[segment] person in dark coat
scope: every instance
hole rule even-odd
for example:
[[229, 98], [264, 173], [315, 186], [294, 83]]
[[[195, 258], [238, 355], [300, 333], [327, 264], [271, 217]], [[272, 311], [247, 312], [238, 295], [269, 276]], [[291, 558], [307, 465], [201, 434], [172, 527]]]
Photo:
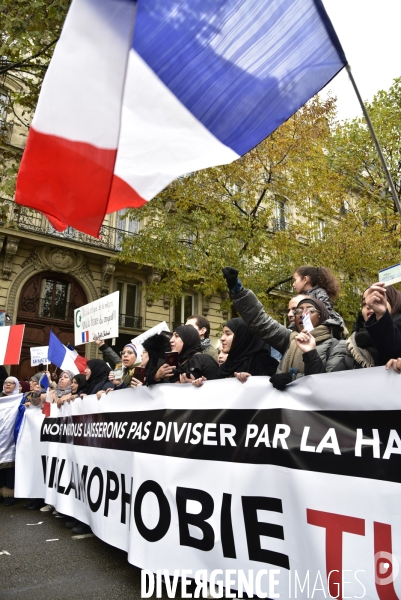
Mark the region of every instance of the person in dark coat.
[[383, 283], [375, 283], [365, 291], [365, 303], [372, 312], [366, 320], [365, 327], [374, 346], [378, 353], [380, 364], [384, 364], [393, 359], [401, 357], [401, 293], [392, 286], [385, 287]]
[[83, 392], [87, 395], [96, 394], [98, 391], [103, 390], [114, 389], [115, 387], [113, 383], [109, 381], [108, 377], [111, 370], [109, 366], [102, 360], [98, 359], [92, 359], [87, 362], [87, 366], [85, 370], [86, 381], [86, 385]]
[[341, 341], [333, 352], [334, 356], [341, 349], [341, 345], [345, 344], [346, 352], [333, 370], [337, 371], [359, 369], [385, 365], [390, 358], [397, 358], [397, 351], [401, 351], [401, 334], [397, 325], [401, 326], [401, 317], [399, 313], [401, 306], [401, 293], [391, 286], [385, 287], [381, 284], [374, 284], [365, 290], [362, 296], [361, 310], [358, 316], [351, 336], [345, 341]]
[[184, 325], [176, 328], [171, 338], [170, 343], [171, 351], [178, 351], [178, 367], [173, 367], [165, 362], [164, 364], [159, 367], [153, 378], [154, 382], [188, 383], [192, 383], [195, 379], [203, 377], [209, 380], [215, 379], [218, 369], [218, 363], [208, 354], [202, 354], [201, 340], [198, 332], [191, 325]]
[[155, 383], [161, 383], [153, 379], [158, 370], [165, 362], [165, 354], [171, 351], [170, 340], [172, 335], [171, 332], [164, 331], [147, 338], [143, 343], [143, 348], [148, 354], [149, 358], [145, 368], [145, 385], [148, 386]]
[[227, 321], [223, 328], [223, 334], [221, 338], [221, 344], [222, 350], [228, 354], [228, 358], [219, 368], [217, 375], [217, 379], [232, 377], [237, 373], [245, 372], [255, 376], [271, 376], [276, 372], [279, 362], [270, 356], [270, 346], [253, 333], [246, 325], [242, 318], [234, 318]]
[[[263, 306], [258, 300], [251, 290], [244, 288], [238, 276], [238, 271], [231, 267], [227, 267], [222, 270], [230, 292], [230, 296], [234, 306], [252, 332], [273, 347], [283, 355], [276, 372], [269, 380], [276, 389], [282, 390], [295, 379], [312, 374], [331, 372], [341, 357], [336, 357], [335, 362], [332, 358], [332, 352], [338, 341], [334, 339], [332, 331], [325, 323], [329, 318], [328, 311], [320, 300], [310, 297], [306, 297], [299, 302], [295, 311], [295, 331], [292, 332], [267, 314]], [[309, 311], [313, 329], [310, 333], [304, 331], [302, 316], [306, 309]], [[243, 383], [249, 375], [245, 373], [238, 377]]]

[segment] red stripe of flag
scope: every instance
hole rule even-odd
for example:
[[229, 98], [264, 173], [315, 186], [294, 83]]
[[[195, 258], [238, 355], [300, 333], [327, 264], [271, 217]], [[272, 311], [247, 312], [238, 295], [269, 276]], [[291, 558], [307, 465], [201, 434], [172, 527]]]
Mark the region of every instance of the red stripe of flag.
[[[88, 143], [73, 141], [53, 135], [40, 133], [31, 127], [18, 175], [18, 181], [15, 199], [16, 203], [31, 207], [44, 213], [58, 231], [63, 231], [69, 224], [79, 230], [83, 228], [90, 235], [97, 237], [103, 221], [112, 181], [116, 153], [116, 149], [102, 149]], [[64, 202], [55, 207], [55, 198], [63, 197]]]
[[24, 324], [20, 325], [14, 325], [10, 326], [10, 331], [6, 351], [4, 359], [4, 364], [7, 365], [18, 364], [20, 359], [21, 348], [25, 325]]
[[84, 374], [84, 372], [87, 367], [87, 359], [79, 355], [74, 359], [74, 361], [81, 374]]

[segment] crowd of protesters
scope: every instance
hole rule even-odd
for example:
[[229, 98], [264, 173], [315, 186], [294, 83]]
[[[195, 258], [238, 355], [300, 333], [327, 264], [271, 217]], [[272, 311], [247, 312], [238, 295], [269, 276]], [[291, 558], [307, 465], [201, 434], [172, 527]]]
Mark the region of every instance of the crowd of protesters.
[[[41, 408], [47, 400], [61, 408], [63, 404], [88, 395], [96, 395], [99, 400], [112, 390], [167, 384], [187, 384], [199, 387], [211, 380], [235, 377], [244, 384], [253, 376], [266, 376], [276, 390], [283, 392], [292, 381], [304, 376], [355, 369], [385, 366], [401, 374], [401, 293], [392, 286], [386, 286], [382, 283], [374, 283], [362, 293], [360, 311], [351, 334], [346, 329], [343, 318], [332, 308], [339, 291], [339, 284], [329, 269], [303, 266], [296, 269], [293, 276], [293, 285], [296, 295], [288, 302], [288, 322], [286, 327], [270, 316], [252, 291], [243, 287], [237, 269], [225, 267], [223, 272], [234, 308], [239, 317], [231, 318], [224, 324], [219, 347], [215, 348], [210, 341], [210, 323], [204, 316], [194, 315], [188, 318], [186, 324], [176, 327], [173, 333], [165, 331], [147, 338], [143, 343], [143, 350], [139, 361], [136, 345], [127, 343], [119, 355], [101, 339], [95, 341], [103, 358], [88, 360], [84, 375], [63, 370], [59, 376], [41, 370], [30, 378], [29, 382], [19, 381], [0, 366], [1, 397], [23, 393], [15, 429], [15, 440], [26, 408], [33, 407]], [[0, 464], [0, 496], [6, 506], [13, 505], [14, 463]], [[65, 519], [66, 526], [72, 528], [74, 533], [85, 533], [90, 527], [56, 511], [41, 499], [33, 499], [26, 505], [27, 509], [54, 510], [56, 518]]]

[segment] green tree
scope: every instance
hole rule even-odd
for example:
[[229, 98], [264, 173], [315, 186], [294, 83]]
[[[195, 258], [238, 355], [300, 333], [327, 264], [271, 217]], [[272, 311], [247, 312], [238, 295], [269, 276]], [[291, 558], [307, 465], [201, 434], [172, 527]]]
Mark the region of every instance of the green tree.
[[43, 79], [52, 56], [55, 44], [59, 38], [66, 14], [71, 0], [2, 0], [0, 4], [1, 29], [0, 34], [0, 74], [4, 82], [6, 74], [21, 85], [22, 91], [14, 93], [10, 110], [13, 110], [16, 102], [23, 106], [26, 111], [31, 113], [35, 108]]
[[[346, 306], [354, 307], [353, 314], [361, 297], [355, 300], [355, 289], [361, 291], [368, 285], [377, 279], [379, 270], [400, 261], [400, 244], [401, 222], [392, 198], [387, 181], [371, 136], [363, 118], [358, 118], [336, 127], [331, 138], [329, 168], [340, 175], [347, 189], [348, 204], [340, 228], [327, 239], [328, 244], [334, 245], [337, 250], [334, 256], [330, 259], [327, 248], [322, 247], [321, 254], [325, 261], [330, 260], [336, 271], [344, 274], [341, 299], [338, 305], [346, 312]], [[366, 103], [367, 109], [373, 124], [399, 197], [401, 192], [401, 77], [395, 80], [388, 91], [379, 91], [370, 103]]]
[[[235, 163], [191, 174], [177, 180], [143, 208], [127, 213], [133, 218], [138, 218], [144, 223], [138, 234], [125, 239], [120, 259], [151, 265], [160, 275], [147, 288], [148, 297], [177, 297], [186, 286], [198, 289], [206, 296], [226, 290], [220, 269], [226, 265], [235, 266], [240, 271], [243, 282], [257, 293], [271, 314], [279, 315], [285, 309], [286, 299], [276, 293], [281, 290], [290, 292], [291, 284], [282, 282], [291, 277], [295, 267], [305, 264], [330, 267], [342, 282], [342, 292], [335, 306], [351, 327], [360, 306], [360, 295], [366, 286], [376, 280], [378, 269], [399, 259], [399, 218], [394, 213], [389, 195], [383, 196], [384, 179], [377, 161], [377, 187], [374, 192], [365, 185], [364, 153], [369, 152], [372, 164], [375, 160], [374, 149], [363, 123], [359, 120], [340, 127], [335, 120], [335, 102], [332, 98], [324, 101], [316, 97], [292, 117], [267, 139]], [[363, 185], [358, 188], [354, 180], [358, 173]]]
[[[0, 0], [0, 113], [8, 113], [16, 125], [20, 125], [27, 130], [36, 105], [44, 77], [53, 53], [55, 45], [60, 35], [67, 11], [71, 0]], [[22, 154], [20, 150], [8, 144], [7, 130], [5, 126], [0, 133], [0, 199], [10, 199], [14, 196], [16, 176]], [[0, 210], [6, 211], [8, 207], [1, 205]]]

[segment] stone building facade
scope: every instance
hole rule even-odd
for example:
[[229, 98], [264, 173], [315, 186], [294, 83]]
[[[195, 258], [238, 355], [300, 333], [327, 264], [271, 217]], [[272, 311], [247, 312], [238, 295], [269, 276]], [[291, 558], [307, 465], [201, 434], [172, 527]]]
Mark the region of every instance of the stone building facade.
[[[48, 345], [49, 332], [53, 331], [64, 344], [74, 344], [74, 309], [119, 289], [120, 293], [119, 339], [111, 341], [116, 352], [135, 336], [165, 320], [172, 331], [175, 325], [183, 323], [190, 314], [202, 314], [211, 320], [211, 341], [217, 345], [219, 331], [227, 314], [220, 312], [222, 297], [216, 296], [205, 300], [196, 290], [183, 290], [182, 298], [173, 304], [166, 298], [152, 303], [146, 301], [145, 290], [147, 282], [158, 275], [150, 267], [141, 268], [134, 262], [127, 264], [117, 261], [123, 235], [134, 235], [139, 223], [124, 218], [124, 211], [106, 216], [98, 239], [68, 227], [63, 233], [58, 233], [44, 216], [32, 210], [15, 205], [12, 198], [3, 198], [1, 203], [9, 209], [0, 222], [0, 309], [6, 312], [8, 324], [26, 324], [20, 364], [11, 367], [11, 373], [21, 379], [27, 379], [35, 370], [30, 364], [30, 347]], [[10, 103], [10, 92], [24, 92], [20, 80], [9, 73], [0, 78], [0, 158], [3, 162], [20, 160], [25, 145], [28, 127], [23, 124], [28, 122], [22, 106], [14, 105], [14, 114], [7, 109]], [[76, 348], [80, 353], [88, 358], [98, 356], [97, 344], [91, 343]]]
[[[157, 276], [150, 268], [141, 268], [135, 263], [127, 264], [118, 262], [117, 258], [122, 236], [127, 234], [126, 230], [112, 225], [122, 225], [118, 215], [110, 215], [102, 228], [100, 240], [69, 228], [63, 233], [56, 232], [44, 216], [24, 208], [12, 207], [15, 211], [13, 218], [0, 226], [0, 309], [5, 311], [9, 320], [8, 324], [25, 323], [25, 330], [20, 365], [12, 367], [10, 372], [21, 379], [27, 379], [35, 370], [30, 365], [30, 347], [47, 345], [50, 331], [54, 332], [64, 344], [74, 344], [74, 309], [115, 291], [120, 290], [120, 336], [114, 343], [114, 348], [117, 352], [130, 339], [162, 321], [166, 321], [171, 330], [176, 324], [184, 322], [190, 313], [199, 313], [209, 317], [212, 327], [212, 341], [217, 342], [217, 336], [225, 315], [220, 312], [221, 297], [212, 297], [206, 302], [198, 292], [184, 289], [181, 302], [176, 302], [174, 306], [167, 300], [160, 299], [154, 303], [146, 302], [145, 287], [149, 278]], [[97, 346], [92, 343], [77, 348], [79, 352], [89, 358], [97, 357]]]

